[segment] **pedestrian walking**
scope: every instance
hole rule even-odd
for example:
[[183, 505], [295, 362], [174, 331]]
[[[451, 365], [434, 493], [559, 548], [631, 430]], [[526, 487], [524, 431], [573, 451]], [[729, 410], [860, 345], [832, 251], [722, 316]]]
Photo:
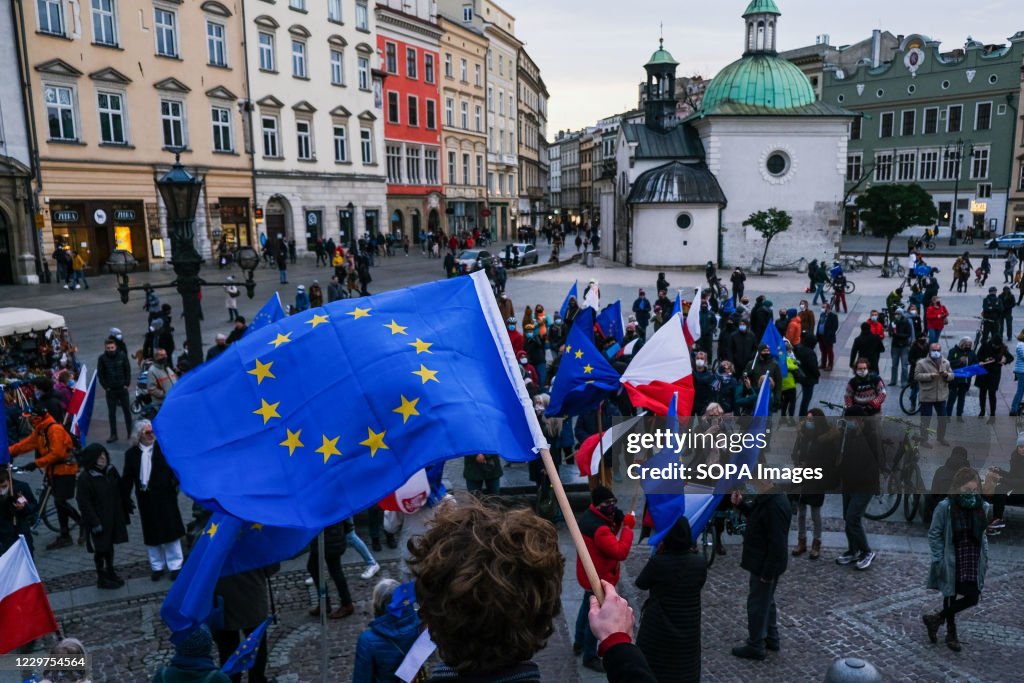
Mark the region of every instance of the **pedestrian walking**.
[[288, 251], [286, 246], [282, 243], [279, 247], [276, 256], [276, 263], [279, 273], [279, 278], [280, 284], [287, 284]]
[[635, 582], [637, 589], [650, 591], [642, 610], [642, 617], [636, 641], [659, 683], [676, 683], [699, 682], [701, 677], [701, 591], [707, 579], [707, 565], [702, 555], [697, 553], [690, 524], [685, 515], [676, 522], [638, 576]]
[[781, 643], [777, 623], [775, 595], [779, 579], [788, 567], [788, 533], [791, 517], [791, 507], [787, 498], [770, 480], [758, 479], [753, 481], [756, 494], [753, 498], [743, 496], [739, 491], [732, 491], [730, 501], [747, 519], [740, 566], [749, 573], [748, 591], [746, 604], [748, 636], [745, 643], [732, 648], [732, 655], [745, 659], [762, 660], [766, 658], [766, 650], [780, 651]]
[[848, 546], [846, 551], [836, 558], [836, 564], [844, 566], [853, 564], [857, 570], [867, 570], [877, 555], [870, 547], [863, 523], [864, 514], [871, 499], [879, 490], [879, 481], [884, 455], [874, 423], [868, 417], [874, 413], [862, 406], [854, 405], [844, 411], [845, 425], [841, 436], [840, 457], [838, 471], [841, 484], [844, 526]]
[[72, 281], [69, 289], [80, 289], [84, 286], [85, 289], [89, 289], [89, 285], [86, 279], [85, 273], [86, 267], [86, 262], [81, 252], [79, 251], [73, 253], [72, 262]]
[[[945, 439], [946, 421], [946, 410], [949, 393], [949, 384], [953, 379], [953, 373], [948, 360], [943, 358], [940, 344], [937, 342], [930, 344], [928, 357], [918, 360], [914, 370], [914, 377], [919, 386], [920, 413], [922, 418], [919, 437], [921, 447], [930, 447], [929, 437], [931, 418], [933, 411], [938, 415], [938, 442], [942, 445], [948, 445]], [[1024, 354], [1020, 349], [1017, 355], [1024, 368]], [[1018, 393], [1024, 393], [1024, 383], [1018, 385]], [[1024, 380], [1024, 370], [1020, 376]], [[1024, 341], [1018, 347], [1024, 346]]]
[[295, 238], [289, 240], [287, 244], [288, 254], [289, 260], [291, 264], [297, 264], [297, 248]]
[[231, 284], [224, 285], [225, 299], [225, 306], [228, 312], [229, 318], [228, 322], [233, 322], [238, 315], [238, 298], [240, 294], [239, 288], [233, 283], [235, 278], [229, 275], [226, 280]]
[[945, 641], [950, 650], [957, 652], [963, 650], [958, 635], [955, 616], [964, 610], [977, 605], [983, 588], [988, 561], [988, 545], [986, 530], [992, 507], [982, 499], [981, 481], [976, 471], [966, 467], [955, 474], [949, 496], [938, 504], [934, 512], [928, 534], [932, 560], [927, 581], [927, 588], [940, 590], [944, 598], [941, 612], [922, 616], [930, 642], [936, 643], [939, 630], [944, 623], [946, 627]]
[[117, 442], [117, 413], [119, 407], [124, 417], [126, 435], [130, 434], [132, 421], [129, 397], [129, 387], [131, 383], [131, 368], [127, 354], [119, 349], [115, 338], [109, 336], [104, 344], [104, 353], [97, 359], [97, 378], [105, 393], [109, 424], [109, 436], [107, 443]]
[[181, 570], [183, 559], [181, 538], [186, 534], [178, 504], [178, 481], [166, 460], [156, 440], [151, 422], [144, 419], [137, 422], [132, 438], [134, 445], [125, 452], [124, 473], [121, 481], [123, 498], [129, 502], [133, 494], [137, 505], [142, 529], [143, 541], [146, 547], [153, 581], [159, 580], [166, 571], [173, 582]]
[[131, 510], [130, 501], [121, 495], [122, 486], [120, 476], [115, 468], [109, 463], [109, 455], [102, 445], [93, 443], [83, 449], [78, 459], [83, 469], [78, 476], [76, 497], [81, 515], [81, 522], [86, 530], [86, 548], [93, 553], [97, 576], [97, 587], [101, 589], [114, 589], [122, 587], [125, 582], [114, 570], [114, 545], [128, 543], [127, 523]]

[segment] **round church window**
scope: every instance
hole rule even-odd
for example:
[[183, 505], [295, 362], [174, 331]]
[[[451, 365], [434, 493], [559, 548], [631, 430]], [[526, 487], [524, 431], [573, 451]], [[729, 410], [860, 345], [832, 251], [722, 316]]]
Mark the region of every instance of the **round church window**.
[[774, 152], [769, 155], [766, 161], [766, 167], [769, 173], [775, 176], [780, 176], [785, 174], [789, 166], [789, 161], [787, 156], [781, 152]]
[[681, 213], [676, 220], [677, 227], [684, 230], [690, 228], [692, 225], [692, 218], [689, 214], [685, 213]]

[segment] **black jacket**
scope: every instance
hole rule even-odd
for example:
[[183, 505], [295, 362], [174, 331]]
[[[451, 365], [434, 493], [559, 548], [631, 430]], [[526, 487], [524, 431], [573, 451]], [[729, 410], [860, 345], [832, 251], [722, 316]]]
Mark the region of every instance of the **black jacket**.
[[608, 683], [659, 683], [648, 664], [642, 651], [635, 645], [627, 643], [621, 643], [610, 648], [605, 652], [602, 661], [605, 668]]
[[760, 339], [771, 322], [773, 317], [772, 310], [762, 306], [756, 309], [751, 313], [750, 320], [751, 330], [756, 338]]
[[97, 361], [97, 374], [99, 383], [105, 390], [118, 389], [130, 386], [131, 382], [131, 369], [129, 360], [126, 354], [120, 351], [115, 351], [112, 358], [105, 353], [100, 355]]
[[818, 342], [828, 345], [835, 345], [839, 324], [838, 316], [833, 311], [826, 314], [822, 314], [818, 321], [816, 332]]
[[707, 566], [702, 555], [690, 552], [676, 553], [662, 553], [652, 556], [636, 580], [637, 588], [650, 591], [650, 595], [644, 605], [636, 641], [658, 681], [678, 683], [701, 680], [701, 590], [707, 579]]
[[[7, 551], [20, 535], [24, 536], [31, 552], [33, 551], [33, 537], [31, 526], [38, 504], [30, 486], [23, 481], [13, 480], [12, 487], [7, 496], [0, 497], [0, 555]], [[15, 509], [15, 502], [19, 496], [23, 496], [27, 502], [21, 510]]]
[[874, 334], [868, 331], [862, 333], [855, 338], [851, 351], [850, 360], [850, 367], [853, 368], [857, 359], [862, 358], [866, 359], [869, 364], [869, 369], [873, 372], [878, 372], [878, 364], [881, 353], [885, 351], [884, 343]]
[[88, 549], [93, 552], [104, 552], [111, 551], [114, 545], [128, 542], [127, 525], [130, 509], [130, 501], [121, 495], [121, 479], [116, 469], [109, 465], [101, 472], [91, 468], [83, 468], [78, 477], [76, 497], [84, 526], [88, 532]]
[[879, 438], [871, 421], [865, 421], [862, 430], [857, 430], [848, 427], [841, 441], [841, 452], [839, 466], [839, 474], [841, 481], [841, 489], [843, 493], [870, 494], [878, 493], [880, 472], [884, 456]]
[[747, 367], [756, 354], [758, 342], [758, 338], [754, 332], [748, 330], [745, 332], [737, 332], [730, 337], [728, 356], [733, 363], [735, 372], [740, 373]]
[[140, 480], [141, 474], [142, 448], [137, 445], [130, 448], [125, 452], [124, 471], [121, 481], [121, 494], [126, 501], [131, 499], [134, 493], [140, 515], [144, 545], [155, 546], [174, 541], [184, 536], [185, 532], [178, 504], [178, 482], [160, 449], [159, 444], [154, 444], [151, 471], [147, 486], [143, 487]]
[[908, 347], [913, 340], [914, 331], [910, 321], [905, 315], [901, 317], [896, 317], [891, 324], [891, 345], [896, 348]]
[[215, 598], [220, 597], [224, 602], [223, 630], [232, 631], [254, 629], [268, 616], [270, 609], [268, 587], [268, 579], [281, 568], [278, 563], [265, 567], [223, 577], [218, 580], [215, 589]]
[[717, 378], [715, 374], [706, 368], [702, 371], [693, 371], [692, 378], [695, 392], [694, 397], [693, 414], [699, 416], [703, 415], [704, 411], [714, 398], [714, 393], [713, 388]]
[[820, 372], [817, 357], [811, 348], [802, 344], [799, 344], [793, 348], [793, 355], [805, 377], [805, 380], [801, 384], [808, 386], [816, 385], [820, 379]]
[[788, 536], [791, 519], [791, 506], [787, 497], [772, 489], [767, 493], [755, 496], [751, 503], [743, 502], [739, 508], [747, 515], [747, 525], [744, 537], [741, 561], [741, 567], [756, 576], [766, 578], [777, 578], [784, 573], [788, 565]]

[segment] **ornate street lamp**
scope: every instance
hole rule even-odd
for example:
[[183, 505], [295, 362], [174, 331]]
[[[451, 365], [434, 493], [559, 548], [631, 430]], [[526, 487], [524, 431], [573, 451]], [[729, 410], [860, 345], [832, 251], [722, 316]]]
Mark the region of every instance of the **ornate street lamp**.
[[[355, 227], [355, 221], [354, 212], [355, 206], [350, 200], [346, 206], [347, 231], [350, 251], [354, 251], [356, 246]], [[333, 259], [333, 254], [329, 256]]]
[[[171, 264], [176, 276], [175, 281], [167, 284], [130, 286], [128, 276], [137, 267], [137, 261], [131, 253], [125, 250], [116, 250], [107, 261], [107, 268], [118, 277], [118, 291], [124, 304], [128, 303], [130, 291], [175, 287], [182, 296], [189, 361], [192, 368], [203, 363], [200, 302], [199, 295], [202, 285], [225, 286], [232, 283], [207, 282], [198, 276], [203, 260], [195, 246], [193, 226], [200, 196], [202, 192], [203, 181], [189, 173], [180, 163], [180, 151], [177, 151], [173, 167], [155, 183], [167, 210], [168, 230], [171, 240]], [[253, 299], [255, 291], [254, 271], [259, 264], [259, 255], [251, 246], [238, 248], [234, 257], [246, 276], [244, 284], [248, 297]]]

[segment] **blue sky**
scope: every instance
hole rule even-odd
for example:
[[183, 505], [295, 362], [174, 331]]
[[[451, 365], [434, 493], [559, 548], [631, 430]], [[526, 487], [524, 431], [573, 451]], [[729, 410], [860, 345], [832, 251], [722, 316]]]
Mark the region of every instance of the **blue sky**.
[[[722, 67], [740, 57], [742, 50], [742, 13], [750, 0], [687, 1], [683, 0], [504, 0], [501, 4], [516, 17], [516, 32], [540, 67], [550, 94], [548, 140], [561, 128], [577, 129], [635, 105], [637, 96], [636, 85], [645, 77], [642, 66], [658, 45], [659, 22], [664, 22], [665, 46], [680, 64], [677, 74], [712, 76]], [[816, 35], [829, 33], [831, 45], [849, 44], [868, 37], [875, 27], [897, 34], [921, 33], [943, 42], [944, 49], [963, 44], [968, 35], [985, 43], [1002, 43], [1017, 30], [1024, 30], [1024, 3], [1012, 0], [933, 0], [914, 2], [903, 0], [860, 0], [856, 5], [825, 0], [775, 0], [783, 14], [779, 26], [779, 49], [786, 50], [814, 43]]]

